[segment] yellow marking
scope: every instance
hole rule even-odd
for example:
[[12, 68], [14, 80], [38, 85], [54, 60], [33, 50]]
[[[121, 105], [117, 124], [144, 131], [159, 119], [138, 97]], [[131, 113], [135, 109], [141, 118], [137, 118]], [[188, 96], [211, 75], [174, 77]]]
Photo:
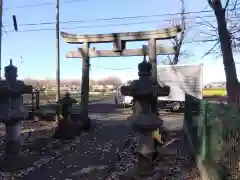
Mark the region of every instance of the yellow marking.
[[158, 129], [154, 131], [153, 130], [152, 135], [153, 139], [159, 142], [159, 143], [163, 143], [162, 136], [159, 131], [159, 129]]

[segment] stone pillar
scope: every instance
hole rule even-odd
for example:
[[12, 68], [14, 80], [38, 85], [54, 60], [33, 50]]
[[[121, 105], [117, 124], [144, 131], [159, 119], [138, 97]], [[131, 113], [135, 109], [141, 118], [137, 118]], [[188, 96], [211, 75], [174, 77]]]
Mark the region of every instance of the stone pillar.
[[22, 88], [23, 83], [19, 82], [15, 84], [15, 89], [14, 87], [15, 92], [18, 88], [20, 94], [16, 96], [16, 92], [14, 93], [9, 89], [9, 97], [8, 101], [5, 105], [7, 109], [7, 116], [4, 116], [6, 117], [2, 119], [2, 121], [5, 125], [5, 131], [6, 129], [5, 136], [5, 156], [4, 156], [6, 160], [13, 160], [17, 158], [20, 152], [21, 146], [20, 126], [20, 121], [24, 120], [25, 118], [25, 114], [24, 109], [22, 105], [23, 104], [22, 99], [23, 101], [22, 95], [20, 95], [23, 87]]
[[153, 155], [156, 151], [154, 146], [154, 142], [152, 138], [152, 132], [147, 132], [143, 133], [143, 131], [140, 135], [139, 145], [137, 150], [138, 154], [138, 162], [139, 160], [137, 167], [137, 175], [144, 176], [150, 176], [152, 175], [153, 165]]
[[[3, 124], [4, 122], [5, 128], [5, 143], [4, 160], [16, 160], [18, 157], [20, 152], [21, 146], [20, 125], [20, 121], [24, 120], [25, 116], [25, 114], [24, 110], [22, 106], [22, 95], [15, 96], [16, 94], [11, 92], [11, 88], [7, 91], [6, 89], [5, 93], [8, 94], [7, 100], [1, 102], [1, 110], [3, 110], [3, 112], [1, 112], [1, 120]], [[22, 84], [21, 83], [17, 85], [21, 87]], [[17, 86], [14, 87], [17, 88]]]
[[11, 125], [5, 124], [6, 133], [5, 138], [5, 152], [4, 156], [5, 160], [13, 160], [17, 158], [18, 158], [20, 152], [21, 146], [20, 126], [20, 121], [17, 121], [17, 122]]

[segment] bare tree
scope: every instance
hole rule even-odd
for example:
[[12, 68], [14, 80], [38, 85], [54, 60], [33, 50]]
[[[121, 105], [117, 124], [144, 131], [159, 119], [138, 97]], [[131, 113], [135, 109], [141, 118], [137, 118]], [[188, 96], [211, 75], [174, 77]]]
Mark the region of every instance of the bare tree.
[[226, 11], [231, 1], [234, 5], [236, 8], [237, 0], [232, 1], [228, 0], [226, 0], [225, 6], [221, 1], [222, 0], [207, 0], [210, 6], [213, 10], [217, 21], [217, 30], [219, 38], [216, 43], [213, 47], [209, 52], [212, 51], [220, 42], [221, 54], [223, 59], [223, 63], [226, 77], [226, 86], [228, 97], [229, 104], [230, 103], [234, 103], [236, 102], [236, 98], [238, 86], [238, 81], [235, 64], [233, 54], [233, 50], [232, 46], [233, 42], [233, 33], [230, 32], [228, 28], [227, 20], [226, 15], [227, 15]]
[[[186, 34], [186, 24], [185, 11], [185, 7], [184, 0], [180, 0], [181, 2], [181, 24], [182, 30], [179, 34], [178, 36], [171, 40], [172, 44], [173, 45], [175, 49], [175, 53], [172, 55], [168, 55], [166, 61], [162, 62], [165, 64], [172, 65], [178, 64], [180, 57], [184, 57], [183, 58], [188, 56], [188, 54], [187, 52], [182, 50], [182, 48]], [[174, 23], [173, 25], [175, 25]]]
[[26, 84], [31, 85], [37, 87], [39, 86], [39, 84], [38, 80], [27, 78], [25, 78], [24, 81]]
[[98, 81], [98, 84], [109, 85], [119, 86], [123, 83], [122, 82], [119, 78], [115, 77], [109, 77]]

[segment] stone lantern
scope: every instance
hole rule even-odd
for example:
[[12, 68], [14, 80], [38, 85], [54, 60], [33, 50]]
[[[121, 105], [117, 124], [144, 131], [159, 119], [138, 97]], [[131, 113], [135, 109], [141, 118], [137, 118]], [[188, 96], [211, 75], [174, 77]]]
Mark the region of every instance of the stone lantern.
[[130, 85], [121, 87], [121, 93], [126, 96], [133, 96], [134, 100], [134, 110], [132, 118], [134, 119], [132, 124], [133, 130], [140, 133], [140, 140], [138, 148], [137, 146], [138, 162], [137, 171], [137, 175], [142, 176], [147, 176], [151, 175], [153, 168], [153, 157], [156, 152], [154, 145], [154, 141], [152, 137], [152, 132], [157, 129], [162, 129], [163, 122], [158, 116], [158, 115], [152, 107], [153, 98], [159, 96], [167, 96], [170, 91], [170, 87], [168, 86], [161, 87], [155, 82], [151, 79], [151, 71], [152, 65], [146, 61], [145, 56], [144, 59], [138, 66], [138, 71], [139, 79], [133, 81]]
[[71, 119], [72, 109], [73, 104], [76, 104], [78, 100], [71, 98], [69, 93], [65, 93], [67, 94], [61, 99], [57, 102], [59, 108], [56, 110], [61, 112], [60, 113], [56, 113], [61, 115], [60, 119], [58, 123], [58, 126], [53, 137], [56, 138], [70, 140], [74, 139], [75, 135], [75, 129]]
[[23, 81], [21, 81], [17, 80], [17, 71], [18, 71], [17, 67], [13, 66], [12, 61], [11, 59], [9, 65], [5, 67], [5, 76], [6, 80], [0, 80], [0, 105], [1, 109], [0, 114], [0, 120], [4, 123], [6, 132], [5, 135], [5, 152], [4, 160], [15, 160], [18, 156], [20, 152], [21, 143], [20, 134], [20, 121], [24, 120], [28, 115], [24, 110], [23, 103], [23, 94], [32, 92], [33, 87], [28, 85], [25, 85]]

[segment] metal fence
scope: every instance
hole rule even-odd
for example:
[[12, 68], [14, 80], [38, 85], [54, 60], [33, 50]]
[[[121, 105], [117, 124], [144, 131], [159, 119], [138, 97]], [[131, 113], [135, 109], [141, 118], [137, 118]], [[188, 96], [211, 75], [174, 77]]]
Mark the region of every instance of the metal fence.
[[[23, 99], [23, 101], [24, 107], [30, 111], [34, 111], [34, 109], [38, 109], [40, 106], [43, 107], [48, 107], [48, 105], [55, 104], [56, 100], [56, 91], [40, 91], [35, 89], [32, 93], [28, 94], [24, 94]], [[115, 92], [89, 92], [89, 101], [97, 101], [101, 100], [114, 99], [112, 98], [115, 94]], [[60, 98], [61, 98], [66, 95], [67, 92], [70, 93], [71, 97], [77, 100], [78, 103], [80, 103], [81, 99], [81, 92], [79, 91], [73, 91], [63, 90], [61, 91], [60, 92]]]
[[[41, 104], [47, 104], [51, 103], [56, 102], [56, 92], [54, 91], [39, 91], [36, 90], [32, 93], [34, 94], [25, 94], [23, 98], [24, 98], [23, 100], [25, 104], [29, 104], [31, 103], [33, 98], [32, 96], [34, 96], [34, 100], [36, 96], [36, 93], [40, 93], [38, 95], [40, 105]], [[71, 97], [75, 98], [76, 100], [80, 101], [80, 93], [79, 91], [77, 92], [70, 92], [71, 95]], [[60, 98], [63, 97], [68, 91], [61, 91], [60, 94]]]
[[203, 164], [209, 175], [213, 177], [213, 179], [222, 179], [235, 180], [240, 179], [240, 114], [239, 109], [230, 106], [226, 104], [222, 104], [212, 103], [205, 100], [196, 99], [192, 96], [187, 94], [185, 104], [185, 112], [184, 129], [191, 145], [197, 155], [201, 160]]

